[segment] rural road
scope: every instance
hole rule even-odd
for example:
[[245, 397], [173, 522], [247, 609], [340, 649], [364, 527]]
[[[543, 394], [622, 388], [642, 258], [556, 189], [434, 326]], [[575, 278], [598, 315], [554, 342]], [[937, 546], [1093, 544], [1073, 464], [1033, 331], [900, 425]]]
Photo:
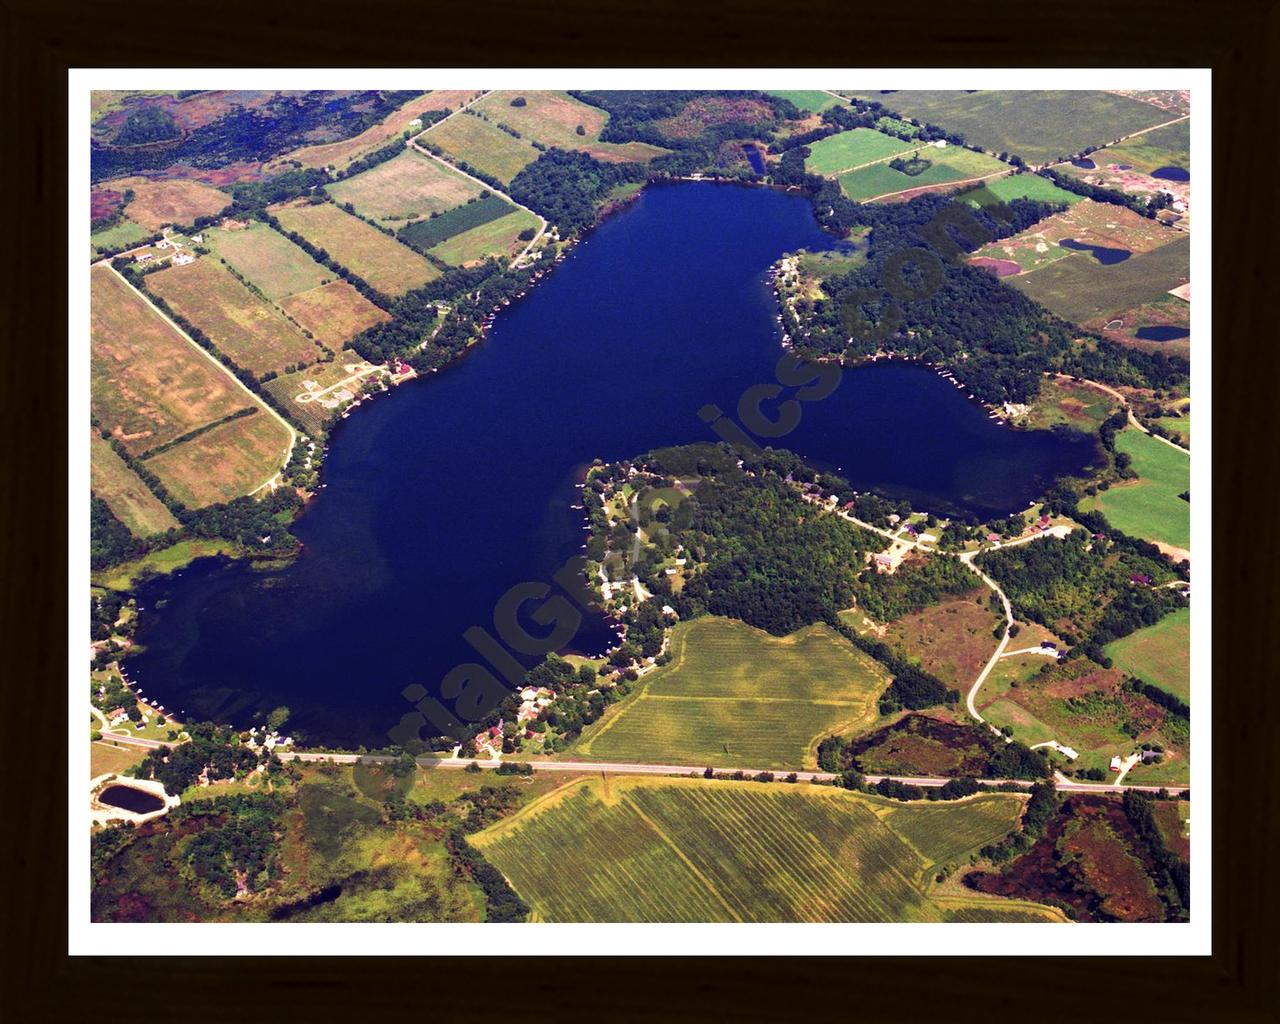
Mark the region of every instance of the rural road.
[[1190, 456], [1189, 449], [1153, 433], [1136, 419], [1125, 396], [1111, 387], [1096, 381], [1080, 378], [1076, 378], [1062, 374], [1048, 374], [1056, 379], [1083, 384], [1105, 393], [1120, 401], [1127, 414], [1129, 425], [1184, 454]]
[[[612, 762], [555, 761], [529, 761], [532, 770], [567, 773], [608, 773], [624, 775], [685, 776], [704, 773], [705, 766]], [[373, 755], [339, 754], [293, 752], [279, 755], [282, 760], [299, 760], [305, 762], [329, 761], [341, 764], [352, 764], [370, 757], [378, 759]], [[423, 766], [433, 765], [441, 768], [464, 769], [474, 761], [482, 767], [496, 768], [502, 761], [455, 758], [419, 758], [418, 763]], [[928, 788], [941, 787], [951, 780], [947, 778], [867, 775], [865, 780], [872, 785], [888, 777], [903, 783]], [[1056, 783], [1059, 791], [1108, 793], [1116, 791], [1114, 785], [1080, 783], [1060, 778]], [[795, 771], [798, 781], [831, 782], [837, 778], [835, 774], [818, 771]], [[756, 776], [762, 769], [725, 767], [716, 769], [717, 775], [726, 775], [741, 771], [748, 776]], [[1030, 788], [1032, 783], [1027, 780], [978, 780], [986, 785], [995, 786], [1010, 782], [1023, 788]], [[1130, 788], [1141, 791], [1156, 792], [1163, 787], [1138, 786]], [[1189, 787], [1165, 787], [1170, 794], [1189, 790]], [[788, 774], [784, 769], [771, 771], [777, 780]]]

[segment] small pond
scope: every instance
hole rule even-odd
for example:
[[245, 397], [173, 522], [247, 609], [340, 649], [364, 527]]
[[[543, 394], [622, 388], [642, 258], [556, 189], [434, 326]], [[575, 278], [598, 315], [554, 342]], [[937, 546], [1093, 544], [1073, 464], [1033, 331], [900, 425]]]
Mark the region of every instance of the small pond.
[[1189, 337], [1190, 332], [1189, 328], [1170, 325], [1156, 325], [1139, 328], [1135, 333], [1136, 339], [1159, 342], [1165, 342], [1177, 340]]
[[765, 164], [762, 153], [755, 145], [744, 145], [742, 148], [753, 170], [758, 174], [765, 174]]
[[130, 811], [139, 814], [146, 814], [165, 808], [165, 802], [152, 793], [127, 785], [113, 784], [105, 788], [98, 794], [97, 799], [100, 803]]
[[1091, 170], [1096, 168], [1096, 163], [1090, 159], [1085, 158], [1083, 159], [1075, 159], [1070, 161], [1071, 165], [1078, 168]]
[[1190, 180], [1190, 173], [1187, 169], [1175, 166], [1166, 166], [1155, 169], [1152, 173], [1152, 177], [1165, 180], [1181, 182], [1185, 182]]
[[1086, 251], [1091, 253], [1098, 262], [1104, 265], [1113, 265], [1127, 260], [1132, 254], [1129, 250], [1107, 247], [1089, 243], [1080, 242], [1074, 239], [1061, 239], [1058, 244], [1062, 247], [1076, 251]]

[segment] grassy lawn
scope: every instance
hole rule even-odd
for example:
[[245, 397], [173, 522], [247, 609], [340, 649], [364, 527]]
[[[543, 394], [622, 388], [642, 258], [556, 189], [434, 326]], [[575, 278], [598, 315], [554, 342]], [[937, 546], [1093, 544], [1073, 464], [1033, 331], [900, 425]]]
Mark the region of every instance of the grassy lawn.
[[816, 742], [832, 733], [861, 731], [873, 724], [878, 714], [877, 699], [888, 683], [887, 671], [827, 627], [815, 625], [778, 639], [735, 620], [706, 617], [676, 626], [671, 640], [672, 661], [638, 682], [636, 694], [612, 710], [598, 726], [587, 731], [570, 756], [610, 760], [666, 760], [681, 764], [746, 767], [758, 769], [797, 769], [815, 763]]
[[1182, 608], [1168, 615], [1155, 624], [1131, 634], [1106, 646], [1105, 652], [1119, 669], [1173, 694], [1190, 703], [1190, 608]]
[[[596, 142], [609, 117], [606, 111], [581, 102], [564, 92], [547, 90], [499, 91], [491, 93], [472, 107], [484, 113], [491, 122], [504, 124], [518, 131], [525, 138], [535, 140], [545, 145], [568, 149], [581, 148]], [[512, 107], [512, 101], [519, 97], [524, 99], [523, 105]], [[577, 132], [578, 125], [583, 128], [583, 135]]]
[[509, 257], [518, 253], [526, 243], [518, 239], [519, 234], [527, 229], [536, 228], [538, 224], [537, 218], [526, 210], [516, 209], [502, 217], [477, 226], [454, 236], [431, 249], [430, 253], [449, 264], [459, 266], [491, 256]]
[[1086, 501], [1086, 510], [1099, 509], [1116, 528], [1131, 535], [1188, 549], [1190, 545], [1190, 504], [1177, 496], [1190, 488], [1190, 459], [1189, 454], [1130, 427], [1116, 436], [1116, 450], [1130, 455], [1132, 468], [1140, 475], [1138, 479], [1117, 484]]
[[108, 251], [114, 251], [123, 247], [134, 245], [153, 234], [153, 232], [130, 220], [123, 216], [116, 224], [109, 228], [92, 234], [89, 239], [95, 255]]
[[830, 107], [843, 104], [840, 98], [828, 92], [821, 90], [770, 90], [768, 94], [788, 100], [794, 104], [800, 111], [818, 113]]
[[[1022, 173], [994, 179], [981, 187], [1001, 202], [1008, 202], [1017, 198], [1022, 198], [1073, 205], [1082, 201], [1083, 197], [1061, 188], [1045, 177], [1031, 173]], [[977, 194], [973, 199], [980, 198]]]
[[132, 589], [141, 578], [148, 574], [167, 574], [184, 567], [198, 558], [225, 554], [231, 556], [239, 555], [239, 549], [235, 543], [223, 540], [190, 539], [182, 541], [169, 547], [151, 552], [139, 559], [125, 563], [93, 576], [93, 582], [108, 589], [124, 591]]
[[959, 90], [906, 90], [887, 95], [858, 93], [860, 98], [878, 100], [894, 111], [963, 134], [968, 143], [978, 145], [990, 152], [1015, 154], [1034, 165], [1053, 162], [1090, 146], [1099, 146], [1128, 134], [1171, 120], [1175, 116], [1148, 103], [1101, 91], [1073, 90], [964, 91]]
[[148, 751], [140, 747], [113, 744], [109, 741], [90, 742], [90, 779], [106, 774], [121, 774], [144, 758]]
[[304, 204], [276, 207], [271, 210], [286, 230], [296, 232], [318, 247], [326, 250], [334, 260], [387, 296], [399, 296], [440, 276], [440, 271], [418, 254], [356, 217], [349, 215], [330, 202], [313, 205]]
[[[240, 367], [260, 376], [270, 371], [279, 372], [290, 366], [315, 362], [323, 354], [318, 346], [278, 311], [254, 294], [213, 257], [202, 257], [189, 265], [171, 267], [148, 276], [146, 283], [148, 291], [164, 299], [172, 308], [205, 333], [219, 350]], [[302, 255], [302, 251], [281, 238], [289, 248]]]
[[91, 485], [93, 493], [107, 502], [112, 511], [134, 535], [140, 538], [163, 532], [179, 525], [177, 520], [144, 483], [125, 463], [108, 443], [96, 432], [92, 432], [90, 442]]
[[274, 302], [294, 294], [318, 287], [334, 279], [334, 273], [313, 260], [307, 253], [263, 222], [251, 222], [247, 227], [235, 230], [207, 230], [203, 237], [208, 248], [253, 284], [270, 300]]
[[872, 162], [882, 160], [919, 148], [919, 143], [906, 141], [870, 128], [860, 127], [823, 138], [810, 146], [810, 155], [805, 162], [806, 170], [813, 174], [831, 175]]
[[448, 210], [464, 203], [481, 191], [482, 187], [439, 162], [409, 147], [401, 154], [353, 177], [328, 186], [326, 190], [339, 205], [350, 204], [362, 215], [389, 226]]
[[91, 409], [103, 427], [116, 433], [132, 453], [139, 454], [254, 403], [234, 380], [152, 308], [108, 266], [91, 269]]
[[[566, 786], [470, 839], [544, 921], [941, 921], [947, 913], [928, 896], [931, 869], [1005, 835], [1020, 811], [1021, 797], [901, 808], [887, 806], [887, 802], [829, 787], [741, 782], [617, 777], [587, 780]], [[1001, 911], [1002, 902], [975, 900], [971, 906]]]

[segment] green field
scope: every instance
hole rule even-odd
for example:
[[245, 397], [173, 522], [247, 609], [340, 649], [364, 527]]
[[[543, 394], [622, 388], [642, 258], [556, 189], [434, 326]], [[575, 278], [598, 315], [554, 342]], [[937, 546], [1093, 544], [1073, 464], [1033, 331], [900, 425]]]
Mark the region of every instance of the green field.
[[858, 94], [860, 98], [878, 100], [898, 113], [963, 134], [968, 144], [978, 145], [989, 152], [1015, 154], [1034, 166], [1057, 161], [1091, 146], [1100, 146], [1126, 135], [1171, 120], [1173, 115], [1148, 103], [1101, 91], [1079, 90], [1023, 90], [1013, 91], [911, 90], [888, 94]]
[[1114, 485], [1084, 503], [1085, 510], [1100, 509], [1114, 527], [1130, 535], [1186, 549], [1190, 548], [1190, 504], [1177, 496], [1190, 488], [1190, 458], [1188, 453], [1130, 427], [1116, 436], [1116, 449], [1131, 456], [1131, 466], [1139, 475], [1139, 479]]
[[537, 159], [540, 154], [527, 139], [517, 139], [499, 129], [495, 124], [464, 112], [441, 122], [427, 131], [420, 141], [441, 148], [449, 159], [463, 161], [472, 167], [507, 184], [523, 168]]
[[805, 162], [806, 170], [813, 174], [832, 175], [859, 166], [888, 158], [918, 148], [918, 143], [905, 141], [869, 128], [860, 127], [821, 139], [810, 146], [810, 155]]
[[139, 225], [124, 216], [112, 227], [91, 234], [90, 240], [94, 255], [109, 251], [115, 251], [123, 247], [132, 246], [151, 236], [153, 232]]
[[1184, 608], [1167, 615], [1154, 625], [1140, 630], [1106, 646], [1105, 652], [1118, 668], [1179, 697], [1185, 702], [1190, 702], [1190, 608]]
[[1160, 298], [1172, 289], [1189, 280], [1190, 237], [1181, 233], [1176, 239], [1149, 252], [1138, 252], [1121, 263], [1105, 266], [1085, 252], [1075, 252], [1034, 272], [1008, 277], [1006, 281], [1063, 318], [1082, 325], [1101, 324], [1112, 316]]
[[[902, 828], [931, 849], [923, 855], [883, 817], [886, 802], [829, 787], [741, 782], [613, 777], [570, 784], [470, 839], [533, 908], [535, 921], [714, 921], [843, 921], [848, 922], [941, 921], [948, 912], [929, 898], [927, 879], [937, 853], [959, 856], [1006, 835], [1021, 809], [1021, 797], [1000, 794], [998, 809], [973, 802], [927, 805]], [[1006, 910], [1006, 903], [977, 898], [964, 904], [979, 909]]]
[[[994, 179], [980, 187], [1001, 202], [1008, 202], [1017, 198], [1022, 198], [1073, 205], [1081, 201], [1083, 197], [1059, 187], [1047, 178], [1031, 173], [1022, 173]], [[972, 202], [979, 200], [985, 202], [985, 195], [964, 196]]]
[[399, 237], [421, 249], [428, 249], [458, 234], [502, 217], [514, 211], [514, 207], [504, 199], [492, 193], [481, 198], [477, 198], [444, 213], [408, 224], [398, 232]]
[[1161, 167], [1175, 166], [1190, 170], [1190, 120], [1188, 119], [1147, 133], [1113, 147], [1090, 154], [1090, 159], [1101, 166], [1108, 163], [1130, 164], [1137, 170], [1148, 174]]
[[90, 459], [92, 493], [106, 501], [113, 512], [136, 537], [144, 538], [178, 526], [177, 520], [107, 442], [96, 433], [91, 434]]
[[769, 94], [792, 102], [800, 111], [818, 113], [830, 107], [846, 103], [838, 97], [824, 90], [769, 90]]
[[[541, 90], [505, 91], [499, 90], [491, 93], [473, 105], [472, 109], [480, 111], [494, 124], [502, 123], [521, 133], [524, 138], [568, 150], [582, 147], [598, 142], [600, 133], [609, 118], [604, 110], [584, 103], [561, 91]], [[512, 106], [512, 101], [521, 97], [525, 102], [519, 106]], [[581, 135], [576, 131], [580, 125], [583, 130]]]
[[350, 203], [359, 214], [385, 225], [392, 225], [442, 212], [462, 204], [479, 193], [482, 187], [441, 163], [413, 149], [406, 149], [403, 153], [352, 177], [325, 187], [328, 193], [340, 207]]
[[890, 167], [886, 161], [839, 175], [842, 190], [849, 198], [860, 201], [923, 187], [973, 179], [1009, 170], [1009, 166], [987, 155], [958, 147], [949, 146], [941, 150], [929, 147], [920, 150], [918, 154], [932, 164], [920, 174], [909, 175]]
[[519, 233], [538, 226], [538, 219], [527, 210], [515, 209], [511, 213], [458, 234], [431, 249], [430, 254], [451, 265], [458, 266], [490, 256], [511, 256], [517, 254], [526, 244], [518, 239]]
[[225, 422], [146, 460], [147, 467], [158, 476], [172, 496], [189, 508], [199, 508], [217, 502], [226, 502], [257, 490], [275, 476], [285, 462], [292, 438], [291, 430], [273, 415], [262, 410], [253, 414]]
[[335, 278], [334, 273], [317, 263], [304, 251], [278, 232], [261, 222], [251, 222], [246, 228], [233, 231], [210, 229], [203, 235], [207, 247], [249, 281], [273, 302], [320, 286]]
[[797, 769], [815, 763], [816, 742], [832, 733], [860, 731], [873, 725], [878, 713], [877, 700], [889, 682], [886, 670], [824, 625], [815, 625], [778, 639], [736, 620], [708, 616], [675, 626], [671, 641], [672, 661], [642, 679], [634, 695], [583, 736], [572, 756], [611, 760], [662, 760], [680, 764], [746, 767], [757, 769]]

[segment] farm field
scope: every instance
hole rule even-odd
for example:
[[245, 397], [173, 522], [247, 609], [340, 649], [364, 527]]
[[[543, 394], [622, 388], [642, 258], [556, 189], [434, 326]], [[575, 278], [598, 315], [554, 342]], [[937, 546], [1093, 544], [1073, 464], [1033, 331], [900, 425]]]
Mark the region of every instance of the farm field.
[[326, 190], [340, 207], [350, 203], [358, 213], [388, 227], [450, 209], [479, 194], [481, 186], [411, 148], [406, 148], [403, 153], [345, 180], [326, 186]]
[[830, 176], [866, 164], [898, 155], [920, 147], [920, 143], [905, 141], [870, 128], [860, 127], [823, 138], [810, 146], [810, 155], [805, 162], [805, 169], [811, 173]]
[[1128, 428], [1116, 435], [1116, 450], [1130, 455], [1132, 469], [1138, 473], [1138, 480], [1121, 482], [1085, 501], [1082, 506], [1087, 510], [1099, 509], [1117, 529], [1134, 536], [1186, 549], [1190, 548], [1190, 504], [1177, 496], [1190, 488], [1190, 459], [1188, 454], [1133, 428]]
[[536, 228], [539, 222], [534, 215], [523, 209], [515, 209], [511, 213], [458, 234], [429, 250], [430, 254], [451, 265], [459, 266], [491, 256], [514, 256], [526, 245], [517, 236], [527, 229]]
[[147, 277], [147, 288], [207, 335], [220, 352], [225, 354], [238, 366], [260, 377], [269, 371], [280, 372], [288, 367], [315, 362], [322, 354], [320, 348], [278, 312], [257, 297], [214, 259], [206, 257], [184, 266], [172, 266]]
[[[1083, 197], [1059, 187], [1047, 178], [1037, 174], [1021, 173], [994, 179], [982, 185], [982, 189], [1001, 202], [1008, 202], [1017, 198], [1024, 198], [1047, 202], [1066, 203], [1072, 206], [1085, 200]], [[972, 202], [980, 198], [976, 195], [969, 200]]]
[[410, 122], [427, 112], [447, 109], [455, 110], [479, 93], [474, 90], [435, 90], [410, 100], [386, 118], [352, 138], [336, 142], [307, 146], [294, 151], [268, 166], [268, 171], [274, 174], [284, 169], [289, 161], [297, 161], [305, 167], [331, 167], [340, 172], [356, 160], [380, 148], [410, 128]]
[[137, 176], [102, 183], [101, 187], [120, 192], [131, 189], [135, 195], [125, 209], [125, 215], [151, 234], [166, 225], [189, 225], [200, 217], [217, 215], [231, 205], [231, 195], [201, 182], [183, 179], [153, 180]]
[[274, 476], [284, 463], [291, 439], [290, 431], [275, 417], [262, 410], [250, 415], [231, 420], [148, 459], [146, 464], [161, 480], [173, 496], [189, 508], [199, 508], [213, 503], [228, 501], [256, 490]]
[[453, 161], [461, 161], [506, 184], [523, 168], [537, 159], [539, 153], [527, 139], [516, 139], [482, 118], [463, 113], [430, 128], [419, 141], [439, 147]]
[[578, 743], [572, 755], [604, 760], [651, 760], [661, 757], [681, 764], [746, 767], [757, 769], [793, 769], [815, 764], [817, 741], [835, 732], [855, 732], [872, 725], [878, 714], [878, 698], [888, 683], [888, 671], [822, 624], [813, 626], [778, 639], [735, 620], [706, 616], [674, 627], [671, 643], [672, 661], [639, 681], [636, 696], [620, 704]]
[[770, 90], [768, 94], [788, 100], [794, 104], [799, 110], [819, 113], [829, 107], [842, 104], [842, 100], [837, 96], [822, 90]]
[[296, 232], [314, 245], [327, 251], [333, 259], [380, 292], [395, 298], [440, 276], [439, 270], [419, 255], [356, 217], [347, 214], [334, 204], [274, 206], [271, 211], [287, 231]]
[[1171, 434], [1179, 435], [1184, 445], [1191, 444], [1192, 424], [1192, 418], [1190, 412], [1186, 412], [1179, 416], [1158, 417], [1154, 422], [1160, 425]]
[[1182, 234], [1174, 240], [1149, 252], [1138, 253], [1123, 262], [1108, 266], [1101, 264], [1088, 253], [1078, 252], [1029, 274], [1021, 274], [1008, 278], [1009, 283], [1059, 316], [1085, 327], [1101, 327], [1115, 315], [1160, 298], [1172, 289], [1189, 281], [1190, 237]]
[[877, 100], [901, 114], [963, 134], [968, 144], [978, 145], [988, 152], [1015, 154], [1033, 166], [1059, 161], [1090, 146], [1100, 146], [1126, 135], [1160, 124], [1177, 116], [1145, 102], [1101, 91], [1075, 90], [964, 91], [910, 90], [893, 92], [890, 96], [858, 93], [860, 98]]
[[113, 448], [94, 431], [91, 435], [90, 448], [91, 487], [94, 494], [104, 500], [114, 513], [136, 537], [144, 538], [178, 526], [178, 522], [168, 509], [120, 457]]
[[346, 281], [334, 280], [322, 286], [288, 296], [279, 302], [280, 307], [302, 327], [323, 344], [336, 352], [357, 334], [373, 325], [390, 319], [390, 315], [372, 303]]
[[950, 146], [942, 150], [929, 147], [919, 150], [919, 156], [930, 161], [932, 165], [917, 175], [908, 175], [893, 168], [885, 161], [839, 175], [842, 190], [851, 200], [864, 201], [906, 191], [993, 175], [1010, 170], [1008, 165], [988, 155]]
[[516, 207], [499, 196], [490, 193], [467, 202], [444, 213], [413, 222], [400, 229], [398, 236], [407, 242], [422, 249], [428, 249], [456, 235], [504, 216], [514, 211]]
[[134, 746], [118, 746], [102, 740], [90, 743], [90, 779], [110, 773], [122, 774], [129, 768], [141, 761], [146, 753], [145, 749]]
[[1168, 615], [1155, 624], [1131, 634], [1106, 646], [1105, 652], [1119, 669], [1180, 697], [1185, 702], [1190, 702], [1190, 608], [1182, 608]]
[[192, 430], [222, 418], [253, 403], [230, 375], [179, 333], [106, 265], [91, 269], [91, 410], [101, 425], [119, 437], [134, 455], [172, 440]]
[[269, 301], [276, 302], [288, 296], [320, 286], [334, 279], [334, 274], [311, 258], [306, 252], [278, 232], [261, 222], [251, 222], [244, 228], [233, 230], [210, 229], [203, 236], [206, 246], [264, 294]]
[[[1063, 240], [1135, 254], [1148, 252], [1178, 240], [1181, 235], [1125, 207], [1083, 199], [1066, 210], [1051, 216], [1020, 233], [977, 250], [973, 257], [1014, 261], [1025, 272], [1036, 270], [1053, 262], [1075, 256], [1098, 262], [1093, 254], [1062, 246]], [[1038, 176], [1023, 174], [1016, 178], [1035, 178], [1057, 188]], [[1000, 185], [1011, 179], [997, 179], [992, 185]]]
[[[563, 149], [576, 149], [597, 142], [609, 116], [604, 110], [581, 102], [564, 92], [547, 90], [509, 91], [498, 90], [478, 101], [472, 108], [481, 112], [493, 123], [502, 123], [514, 129], [527, 139]], [[512, 100], [521, 96], [525, 101], [524, 106], [511, 106]], [[577, 134], [577, 126], [582, 126], [584, 134]]]
[[[828, 787], [742, 782], [617, 777], [572, 783], [526, 807], [515, 816], [470, 837], [470, 842], [500, 870], [542, 921], [941, 921], [945, 911], [930, 899], [925, 875], [937, 864], [930, 854], [951, 853], [973, 838], [979, 846], [1005, 836], [1019, 812], [1022, 798], [1011, 795], [999, 810], [966, 802], [920, 807], [933, 821], [902, 820], [903, 831], [919, 838], [931, 830], [930, 853], [922, 855], [895, 829], [882, 801]], [[978, 909], [1004, 910], [1000, 902], [973, 902]]]

